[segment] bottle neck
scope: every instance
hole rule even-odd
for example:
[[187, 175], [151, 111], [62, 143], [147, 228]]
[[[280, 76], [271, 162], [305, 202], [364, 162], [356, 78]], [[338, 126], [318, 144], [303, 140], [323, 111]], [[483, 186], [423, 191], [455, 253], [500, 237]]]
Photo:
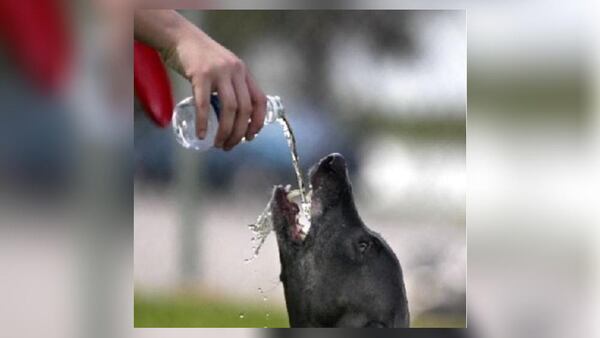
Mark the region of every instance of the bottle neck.
[[285, 113], [284, 107], [281, 100], [279, 96], [272, 96], [268, 95], [267, 97], [266, 112], [264, 124], [269, 124], [275, 121], [279, 118], [284, 117]]

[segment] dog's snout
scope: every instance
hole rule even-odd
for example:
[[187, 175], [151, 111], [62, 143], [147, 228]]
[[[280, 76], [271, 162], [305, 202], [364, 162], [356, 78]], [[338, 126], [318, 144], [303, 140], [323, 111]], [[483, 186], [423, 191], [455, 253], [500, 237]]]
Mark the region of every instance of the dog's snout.
[[325, 159], [324, 163], [327, 167], [336, 172], [340, 173], [345, 171], [346, 167], [346, 162], [344, 158], [341, 154], [337, 153], [333, 153], [333, 154], [328, 155]]
[[324, 182], [328, 182], [329, 180], [338, 178], [340, 179], [345, 178], [347, 174], [346, 170], [347, 166], [345, 158], [339, 153], [334, 153], [322, 158], [318, 163], [309, 170], [309, 175], [311, 184], [313, 188], [317, 188], [323, 184]]

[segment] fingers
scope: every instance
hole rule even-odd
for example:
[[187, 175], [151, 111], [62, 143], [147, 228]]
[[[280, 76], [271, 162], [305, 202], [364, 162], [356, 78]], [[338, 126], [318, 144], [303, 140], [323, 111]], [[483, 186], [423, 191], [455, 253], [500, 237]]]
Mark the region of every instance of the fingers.
[[226, 140], [227, 140], [231, 134], [238, 106], [233, 84], [230, 77], [225, 77], [220, 79], [217, 85], [217, 89], [219, 97], [221, 111], [218, 131], [215, 140], [214, 146], [217, 148], [223, 148]]
[[207, 123], [210, 106], [210, 96], [213, 89], [218, 92], [220, 107], [219, 125], [214, 141], [214, 147], [229, 150], [238, 144], [245, 136], [247, 140], [252, 140], [262, 127], [264, 122], [266, 105], [266, 97], [251, 77], [242, 61], [237, 58], [230, 57], [225, 61], [221, 60], [211, 69], [204, 69], [197, 72], [196, 76], [192, 77], [192, 82], [197, 112], [196, 121], [196, 133], [199, 139], [205, 139], [207, 132]]
[[246, 74], [246, 82], [252, 103], [252, 112], [250, 117], [251, 119], [246, 132], [245, 138], [250, 142], [255, 136], [262, 128], [264, 124], [265, 115], [266, 111], [266, 96], [262, 91], [256, 84], [250, 74]]
[[224, 150], [229, 150], [239, 143], [246, 133], [248, 126], [249, 117], [252, 112], [252, 104], [245, 78], [245, 72], [239, 72], [233, 75], [233, 86], [236, 94], [237, 102], [237, 112], [231, 133], [224, 146]]
[[194, 81], [193, 85], [193, 92], [196, 109], [196, 133], [199, 139], [203, 139], [206, 137], [207, 127], [207, 122], [209, 110], [210, 90], [210, 83], [205, 79]]

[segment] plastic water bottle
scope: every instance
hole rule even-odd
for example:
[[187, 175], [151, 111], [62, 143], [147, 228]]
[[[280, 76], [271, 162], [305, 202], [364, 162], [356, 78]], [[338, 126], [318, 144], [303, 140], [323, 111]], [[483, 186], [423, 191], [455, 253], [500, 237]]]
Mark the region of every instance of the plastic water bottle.
[[[174, 109], [172, 121], [173, 131], [179, 144], [186, 148], [200, 151], [204, 151], [213, 147], [216, 134], [217, 134], [220, 114], [220, 104], [217, 94], [212, 94], [210, 100], [210, 106], [208, 114], [206, 135], [204, 139], [198, 139], [196, 133], [196, 107], [193, 97], [188, 97], [177, 104]], [[267, 96], [266, 113], [264, 123], [266, 125], [276, 121], [278, 119], [284, 117], [284, 108], [280, 98], [277, 96]]]

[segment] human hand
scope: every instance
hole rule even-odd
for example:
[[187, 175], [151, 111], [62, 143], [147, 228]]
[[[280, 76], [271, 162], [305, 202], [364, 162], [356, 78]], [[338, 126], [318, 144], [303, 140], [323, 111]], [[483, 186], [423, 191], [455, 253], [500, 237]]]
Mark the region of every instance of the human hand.
[[254, 80], [242, 60], [174, 11], [143, 11], [136, 14], [135, 23], [136, 36], [152, 40], [167, 64], [189, 80], [192, 85], [197, 114], [196, 119], [196, 132], [200, 139], [206, 138], [207, 123], [211, 92], [218, 92], [221, 107], [218, 131], [214, 141], [214, 147], [230, 150], [239, 143], [244, 136], [249, 142], [260, 130], [264, 123], [266, 104], [266, 97]]

